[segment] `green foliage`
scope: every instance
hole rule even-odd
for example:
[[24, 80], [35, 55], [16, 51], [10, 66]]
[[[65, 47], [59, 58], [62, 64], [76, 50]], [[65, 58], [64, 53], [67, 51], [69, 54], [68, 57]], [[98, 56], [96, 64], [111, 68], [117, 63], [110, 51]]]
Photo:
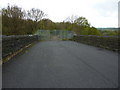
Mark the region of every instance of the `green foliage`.
[[[2, 15], [0, 13], [0, 35], [2, 35]], [[1, 12], [1, 11], [0, 10], [0, 12]]]
[[117, 34], [120, 35], [120, 30], [119, 31], [118, 29]]
[[96, 35], [100, 36], [101, 35], [99, 31], [94, 27], [92, 27], [88, 29], [88, 35]]
[[87, 22], [89, 21], [84, 17], [80, 17], [78, 18], [74, 21], [75, 23], [76, 24], [81, 26], [85, 26], [89, 27], [91, 25]]
[[42, 20], [38, 22], [38, 28], [44, 30], [54, 30], [55, 28], [55, 23], [48, 19], [42, 19]]
[[118, 31], [106, 30], [99, 30], [100, 33], [104, 36], [115, 36], [120, 35], [119, 33], [120, 31], [118, 29]]
[[23, 11], [22, 10], [20, 7], [16, 6], [11, 6], [10, 8], [9, 4], [7, 8], [3, 8], [2, 11], [2, 34], [5, 35], [21, 35], [30, 34], [34, 33], [37, 29], [37, 22], [33, 21], [34, 20], [24, 19], [27, 18], [26, 13], [27, 12]]
[[[26, 11], [21, 8], [17, 6], [9, 6], [8, 4], [7, 8], [3, 8], [2, 11], [2, 34], [5, 35], [17, 35], [34, 34], [38, 29], [47, 30], [63, 30], [74, 31], [76, 34], [81, 35], [96, 35], [100, 36], [104, 35], [113, 36], [118, 34], [119, 36], [120, 34], [119, 30], [118, 32], [114, 31], [102, 31], [98, 30], [94, 27], [91, 26], [86, 18], [84, 17], [70, 16], [72, 17], [67, 18], [67, 20], [62, 22], [58, 22], [56, 23], [52, 21], [49, 19], [42, 19], [42, 18], [47, 15], [42, 11], [41, 10], [32, 8], [31, 10]], [[1, 15], [1, 11], [0, 13]]]

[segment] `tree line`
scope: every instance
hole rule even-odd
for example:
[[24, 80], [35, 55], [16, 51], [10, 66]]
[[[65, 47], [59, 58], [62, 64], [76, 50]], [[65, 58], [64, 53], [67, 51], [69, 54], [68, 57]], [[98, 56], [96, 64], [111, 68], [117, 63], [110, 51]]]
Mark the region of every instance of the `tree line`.
[[[47, 18], [44, 18], [48, 15], [46, 14], [42, 11], [43, 10], [33, 8], [29, 10], [25, 10], [15, 5], [13, 6], [8, 5], [6, 8], [2, 8], [2, 34], [5, 35], [19, 35], [34, 34], [38, 29], [47, 30], [65, 30], [74, 31], [76, 34], [81, 35], [103, 35], [103, 32], [102, 32], [98, 30], [94, 27], [90, 25], [90, 24], [86, 18], [81, 16], [82, 17], [77, 16], [73, 16], [72, 14], [72, 16], [67, 18], [62, 22], [54, 22]], [[109, 34], [113, 35], [111, 34], [113, 33], [114, 36], [116, 34], [114, 31], [114, 34], [112, 31], [112, 33]]]

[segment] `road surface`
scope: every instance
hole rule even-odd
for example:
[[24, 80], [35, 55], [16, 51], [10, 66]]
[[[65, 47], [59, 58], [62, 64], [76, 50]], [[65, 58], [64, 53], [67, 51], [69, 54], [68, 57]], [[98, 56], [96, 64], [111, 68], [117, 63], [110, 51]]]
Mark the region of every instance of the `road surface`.
[[29, 48], [23, 53], [19, 54], [3, 65], [3, 88], [114, 88], [118, 87], [118, 54], [114, 52], [106, 50], [91, 46], [71, 41], [61, 41], [53, 40], [55, 41], [50, 41], [40, 42]]

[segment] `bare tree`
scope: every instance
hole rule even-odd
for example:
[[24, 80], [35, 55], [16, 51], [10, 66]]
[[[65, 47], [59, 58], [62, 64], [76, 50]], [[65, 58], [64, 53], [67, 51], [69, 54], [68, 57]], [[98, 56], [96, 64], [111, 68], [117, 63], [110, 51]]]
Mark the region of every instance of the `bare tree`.
[[69, 24], [69, 28], [71, 31], [74, 27], [75, 23], [75, 21], [78, 17], [76, 14], [75, 16], [73, 15], [67, 18], [62, 22], [64, 22], [71, 23]]
[[63, 22], [70, 22], [72, 25], [78, 17], [79, 16], [74, 15], [76, 16], [73, 15], [72, 16], [65, 18], [67, 19]]
[[11, 7], [8, 5], [7, 9], [3, 8], [2, 11], [2, 15], [9, 16], [7, 17], [13, 18], [22, 19], [24, 17], [23, 14], [22, 9], [20, 7], [16, 6], [11, 6]]
[[41, 10], [32, 8], [32, 9], [28, 11], [28, 19], [31, 19], [37, 22], [41, 20], [45, 15], [46, 17], [46, 14], [42, 11]]

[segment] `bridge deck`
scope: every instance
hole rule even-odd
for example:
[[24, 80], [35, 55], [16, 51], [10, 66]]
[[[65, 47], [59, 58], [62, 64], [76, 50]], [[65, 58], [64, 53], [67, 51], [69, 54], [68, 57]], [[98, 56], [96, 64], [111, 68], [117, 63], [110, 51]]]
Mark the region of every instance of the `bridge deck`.
[[3, 65], [3, 88], [99, 88], [97, 87], [104, 88], [108, 88], [117, 87], [118, 85], [118, 54], [114, 52], [109, 51], [95, 47], [86, 45], [83, 44], [70, 41], [47, 41], [45, 42], [40, 42], [35, 45], [22, 54], [22, 53], [16, 56], [10, 60], [10, 61]]

